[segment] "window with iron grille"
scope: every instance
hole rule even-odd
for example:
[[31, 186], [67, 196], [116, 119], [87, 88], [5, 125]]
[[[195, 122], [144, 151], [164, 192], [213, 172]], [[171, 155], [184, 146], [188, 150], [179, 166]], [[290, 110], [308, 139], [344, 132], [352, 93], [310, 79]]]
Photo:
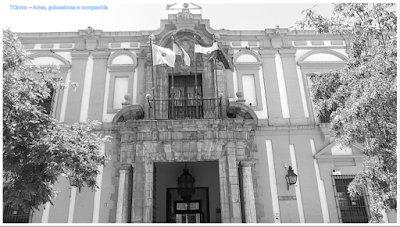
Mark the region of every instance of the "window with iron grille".
[[325, 112], [319, 115], [320, 117], [320, 122], [323, 123], [330, 123], [331, 121], [331, 115], [333, 111], [331, 110], [329, 111], [323, 111]]
[[7, 205], [4, 207], [3, 214], [3, 223], [29, 223], [29, 212], [25, 211], [21, 210], [23, 209], [16, 210], [11, 208], [11, 207]]
[[368, 223], [369, 219], [368, 205], [367, 200], [367, 196], [365, 192], [358, 196], [353, 198], [349, 196], [348, 191], [348, 186], [353, 179], [354, 179], [355, 175], [333, 175], [332, 178], [335, 195], [336, 201], [336, 205], [338, 213], [338, 218], [341, 223]]

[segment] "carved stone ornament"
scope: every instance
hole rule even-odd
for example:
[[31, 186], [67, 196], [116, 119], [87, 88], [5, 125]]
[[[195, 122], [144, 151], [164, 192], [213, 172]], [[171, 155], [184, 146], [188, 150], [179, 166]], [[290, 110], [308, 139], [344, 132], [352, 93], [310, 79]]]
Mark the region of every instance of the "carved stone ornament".
[[87, 30], [86, 28], [86, 34], [87, 36], [92, 37], [94, 34], [94, 30], [91, 26], [88, 26]]
[[191, 14], [189, 9], [188, 8], [188, 5], [189, 7], [188, 3], [185, 3], [183, 6], [185, 7], [181, 10], [183, 11], [178, 13], [178, 18], [180, 18], [184, 20], [193, 19], [194, 17], [192, 13]]

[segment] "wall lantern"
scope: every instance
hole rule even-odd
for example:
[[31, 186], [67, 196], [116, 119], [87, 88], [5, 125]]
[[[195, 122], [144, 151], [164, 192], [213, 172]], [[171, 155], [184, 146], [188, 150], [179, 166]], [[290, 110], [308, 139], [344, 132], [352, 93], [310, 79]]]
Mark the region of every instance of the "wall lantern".
[[81, 187], [78, 187], [78, 182], [76, 178], [77, 177], [67, 177], [69, 178], [69, 182], [72, 187], [77, 187], [80, 193], [81, 190]]
[[181, 197], [184, 201], [190, 201], [193, 194], [195, 194], [195, 188], [194, 190], [195, 184], [195, 179], [189, 172], [189, 171], [186, 166], [186, 162], [185, 164], [185, 168], [183, 170], [183, 174], [180, 175], [177, 180], [178, 185], [178, 189], [177, 192]]
[[289, 166], [287, 172], [287, 173], [285, 177], [287, 184], [287, 188], [289, 191], [289, 186], [292, 185], [296, 184], [297, 180], [297, 176], [294, 172], [291, 166]]

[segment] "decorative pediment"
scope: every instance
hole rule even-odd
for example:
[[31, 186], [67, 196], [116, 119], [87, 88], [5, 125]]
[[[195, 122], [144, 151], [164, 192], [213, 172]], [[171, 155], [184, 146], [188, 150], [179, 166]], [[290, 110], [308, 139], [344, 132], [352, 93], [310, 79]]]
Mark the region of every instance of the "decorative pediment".
[[359, 144], [356, 143], [347, 148], [343, 147], [341, 147], [336, 143], [338, 142], [333, 142], [315, 154], [314, 157], [320, 163], [326, 162], [333, 163], [337, 166], [353, 166], [357, 163], [362, 161], [364, 159], [365, 155], [363, 152], [363, 147]]
[[258, 121], [258, 118], [254, 111], [243, 103], [239, 102], [230, 102], [227, 111], [227, 116], [230, 118], [236, 118], [240, 117], [244, 119], [253, 119], [257, 125]]

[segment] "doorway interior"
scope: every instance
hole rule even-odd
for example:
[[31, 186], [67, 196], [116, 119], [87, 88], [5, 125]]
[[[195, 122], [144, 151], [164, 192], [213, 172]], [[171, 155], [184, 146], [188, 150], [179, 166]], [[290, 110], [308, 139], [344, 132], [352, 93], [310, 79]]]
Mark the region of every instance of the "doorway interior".
[[[155, 162], [154, 165], [154, 179], [153, 222], [158, 223], [175, 223], [179, 221], [182, 223], [202, 222], [203, 223], [221, 223], [221, 217], [220, 193], [219, 172], [219, 166], [218, 161], [206, 161], [204, 162]], [[183, 172], [185, 165], [189, 172], [195, 179], [195, 192], [189, 201], [183, 200], [177, 191], [177, 179]]]

